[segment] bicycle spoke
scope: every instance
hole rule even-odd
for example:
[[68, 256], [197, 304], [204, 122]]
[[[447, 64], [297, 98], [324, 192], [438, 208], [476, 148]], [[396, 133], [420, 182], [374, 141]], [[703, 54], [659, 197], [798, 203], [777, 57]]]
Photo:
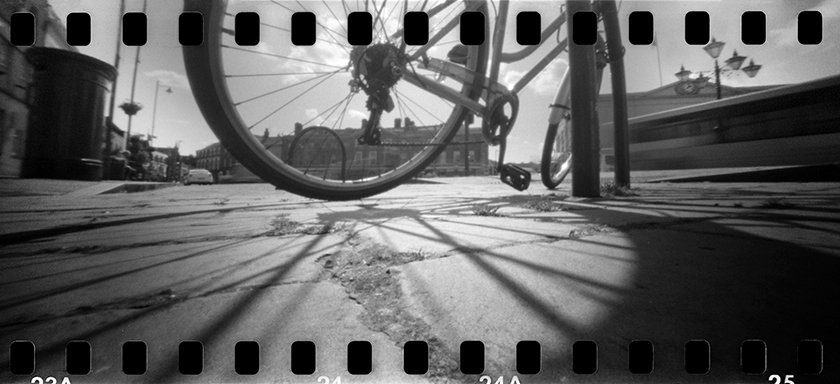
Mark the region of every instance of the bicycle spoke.
[[243, 104], [263, 97], [268, 96], [287, 89], [313, 81], [331, 74], [337, 73], [338, 71], [333, 72], [328, 72], [327, 74], [319, 75], [315, 77], [308, 79], [303, 80], [296, 83], [273, 90], [250, 98], [234, 103], [235, 107]]
[[304, 95], [308, 93], [313, 89], [327, 80], [333, 77], [337, 73], [334, 73], [327, 76], [320, 81], [309, 88], [284, 104], [277, 108], [273, 111], [262, 118], [255, 123], [248, 127], [249, 131], [264, 121], [284, 108]]
[[435, 118], [439, 121], [443, 123], [444, 121], [442, 120], [433, 113], [429, 111], [420, 104], [415, 101], [412, 99], [401, 94], [405, 99], [412, 103], [419, 108], [431, 116]]
[[[289, 33], [291, 33], [291, 30], [287, 28], [274, 25], [264, 22], [260, 22], [260, 25], [270, 28], [278, 30]], [[328, 44], [335, 45], [341, 47], [345, 47], [339, 43], [321, 38], [316, 36], [316, 41], [322, 42]], [[234, 32], [230, 31], [229, 35], [232, 37], [234, 36]]]
[[396, 94], [396, 89], [395, 87], [394, 97], [395, 95], [396, 102], [401, 118], [402, 118], [406, 117], [404, 109], [402, 104], [401, 99], [397, 93]]
[[340, 104], [344, 102], [349, 98], [352, 93], [348, 93], [348, 95], [339, 101], [304, 123], [303, 122], [303, 126], [306, 126], [313, 121], [317, 119], [321, 116], [330, 111], [332, 111], [323, 121], [322, 119], [321, 125], [325, 121], [329, 119]]
[[306, 12], [310, 12], [310, 13], [312, 12], [308, 10], [299, 0], [295, 0], [295, 2]]
[[349, 15], [350, 11], [350, 9], [346, 2], [346, 0], [341, 0], [343, 9], [345, 14], [345, 21]]
[[331, 129], [335, 129], [337, 123], [338, 129], [342, 129], [343, 119], [344, 121], [344, 116], [346, 116], [346, 112], [350, 104], [355, 97], [356, 93], [352, 93], [352, 96], [346, 101], [345, 105], [340, 114], [340, 117], [336, 122], [331, 128]]
[[335, 71], [322, 71], [318, 72], [284, 72], [272, 73], [250, 74], [225, 75], [226, 78], [233, 78], [256, 77], [284, 76], [302, 75], [325, 74], [333, 73]]
[[[391, 9], [391, 10], [385, 18], [385, 20], [390, 20], [392, 15], [399, 5], [398, 1], [397, 3], [396, 1], [395, 4]], [[387, 31], [383, 24], [383, 32], [387, 38]], [[399, 28], [399, 23], [397, 28], [398, 30]], [[400, 20], [402, 19], [401, 17]]]
[[[318, 25], [325, 29], [328, 33], [338, 45], [343, 47], [340, 41], [330, 34], [329, 31], [343, 37], [346, 41], [346, 36], [339, 33], [326, 26], [320, 22], [316, 21], [317, 25]], [[279, 6], [285, 9], [291, 13], [295, 13], [297, 12], [284, 5], [280, 3], [276, 0], [271, 0], [272, 4]], [[306, 11], [306, 7], [302, 5], [298, 0], [297, 3]]]
[[285, 9], [291, 13], [295, 13], [295, 11], [287, 7], [281, 3], [280, 3], [276, 0], [271, 0], [271, 4], [272, 3]]
[[[422, 126], [426, 126], [426, 125], [416, 112], [406, 103], [405, 106], [414, 116], [421, 125]], [[403, 96], [402, 95], [399, 91], [398, 92], [395, 88], [394, 90], [397, 95]]]
[[341, 20], [333, 11], [329, 6], [325, 0], [321, 0], [322, 2], [329, 12], [335, 19], [339, 24], [341, 26], [345, 33], [346, 36], [350, 33], [348, 31], [341, 22]]
[[[385, 27], [384, 23], [381, 18], [381, 13], [385, 6], [388, 0], [384, 0], [381, 7], [377, 10], [376, 16], [374, 20], [374, 24], [378, 21], [382, 28], [382, 30], [385, 34], [386, 39], [390, 42], [390, 40], [387, 35], [387, 31], [385, 31]], [[376, 10], [376, 5], [375, 0], [371, 0], [372, 3], [375, 10]], [[379, 34], [376, 36], [380, 36]]]
[[316, 62], [314, 61], [297, 58], [281, 55], [255, 50], [248, 49], [222, 44], [221, 46], [225, 48], [262, 55], [284, 59], [294, 61], [324, 66], [334, 68], [341, 70], [346, 70], [348, 66], [343, 66], [345, 67], [335, 65]]

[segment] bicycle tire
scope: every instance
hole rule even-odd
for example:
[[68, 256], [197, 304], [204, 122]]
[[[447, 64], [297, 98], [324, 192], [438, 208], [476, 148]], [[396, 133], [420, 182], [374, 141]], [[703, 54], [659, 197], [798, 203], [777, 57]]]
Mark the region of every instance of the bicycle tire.
[[[281, 189], [310, 198], [330, 200], [352, 200], [370, 196], [390, 190], [413, 177], [436, 159], [445, 148], [441, 145], [433, 145], [423, 151], [421, 156], [410, 164], [378, 178], [349, 183], [336, 183], [307, 176], [287, 165], [263, 147], [250, 131], [244, 130], [245, 124], [236, 109], [225, 80], [221, 37], [227, 2], [223, 0], [184, 0], [184, 11], [203, 13], [205, 30], [203, 44], [196, 46], [182, 46], [187, 76], [199, 109], [213, 132], [231, 154], [243, 165], [257, 176]], [[446, 122], [434, 137], [442, 143], [448, 143], [455, 135], [468, 112], [466, 108], [455, 105]], [[486, 43], [478, 46], [471, 46], [468, 68], [481, 75], [486, 71], [489, 50]], [[475, 86], [483, 75], [473, 84], [463, 84], [460, 93], [474, 100], [481, 96], [481, 86]], [[470, 4], [470, 8], [486, 14], [487, 6], [485, 0], [465, 0], [464, 4]], [[489, 23], [485, 23], [485, 35], [489, 34]]]
[[563, 134], [561, 130], [568, 130], [570, 127], [569, 120], [565, 120], [555, 124], [549, 124], [546, 134], [542, 153], [541, 166], [541, 178], [544, 185], [549, 189], [556, 189], [562, 182], [571, 170], [572, 162], [571, 148], [568, 148], [568, 153], [555, 153], [556, 143], [556, 139], [559, 131]]

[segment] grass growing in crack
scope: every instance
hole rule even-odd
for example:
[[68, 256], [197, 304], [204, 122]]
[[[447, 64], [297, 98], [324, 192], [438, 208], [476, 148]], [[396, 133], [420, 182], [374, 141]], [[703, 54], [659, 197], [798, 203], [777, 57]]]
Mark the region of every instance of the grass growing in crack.
[[794, 207], [793, 203], [787, 200], [780, 198], [772, 198], [774, 199], [769, 199], [762, 202], [759, 206], [760, 208], [773, 209], [788, 209]]
[[288, 214], [281, 214], [274, 219], [271, 224], [275, 229], [268, 235], [279, 236], [294, 234], [319, 235], [333, 233], [341, 230], [342, 226], [330, 223], [324, 224], [305, 224], [289, 219]]
[[540, 212], [547, 212], [562, 211], [566, 210], [566, 207], [562, 205], [556, 204], [550, 199], [541, 198], [528, 201], [523, 205], [524, 208], [531, 209]]
[[475, 205], [472, 207], [472, 211], [475, 215], [480, 216], [488, 216], [499, 217], [504, 216], [498, 212], [499, 206], [494, 207], [486, 204], [481, 204], [479, 205]]
[[351, 239], [348, 247], [326, 260], [324, 268], [332, 271], [332, 278], [336, 280], [343, 286], [349, 297], [361, 305], [364, 309], [359, 319], [371, 330], [385, 333], [395, 344], [402, 345], [409, 340], [425, 340], [429, 345], [429, 370], [427, 374], [434, 382], [446, 382], [454, 378], [462, 378], [452, 352], [448, 350], [443, 342], [432, 334], [430, 326], [409, 312], [402, 300], [402, 290], [397, 276], [399, 272], [396, 266], [433, 257], [435, 255], [419, 250], [397, 252], [377, 243], [360, 239]]
[[569, 234], [569, 238], [575, 239], [579, 238], [593, 235], [598, 233], [613, 232], [617, 229], [604, 224], [589, 224], [573, 229]]
[[625, 186], [621, 186], [617, 185], [614, 181], [610, 180], [602, 183], [600, 187], [601, 194], [607, 197], [618, 197], [635, 196], [639, 195], [630, 188]]

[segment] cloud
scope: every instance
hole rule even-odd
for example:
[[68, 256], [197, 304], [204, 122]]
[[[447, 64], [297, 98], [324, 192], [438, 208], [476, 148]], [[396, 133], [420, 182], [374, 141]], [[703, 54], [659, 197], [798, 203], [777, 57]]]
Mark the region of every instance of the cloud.
[[553, 95], [559, 87], [563, 75], [568, 67], [568, 63], [565, 59], [559, 58], [553, 61], [535, 78], [530, 82], [529, 86], [539, 95]]
[[[568, 66], [567, 60], [559, 58], [553, 61], [539, 74], [533, 79], [529, 83], [525, 88], [534, 91], [537, 95], [549, 96], [554, 95], [559, 86], [563, 74]], [[521, 71], [502, 68], [500, 72], [504, 73], [500, 82], [510, 89], [525, 75], [526, 71]]]
[[155, 71], [144, 72], [145, 76], [159, 80], [162, 86], [174, 87], [176, 88], [189, 89], [189, 84], [188, 80], [185, 75], [169, 70], [153, 70]]
[[[786, 26], [774, 29], [768, 31], [768, 41], [773, 42], [779, 46], [784, 47], [799, 47], [800, 44], [797, 38], [798, 34], [798, 27], [796, 19], [791, 19]], [[840, 18], [840, 2], [836, 1], [824, 1], [817, 6], [802, 10], [819, 11], [822, 16], [824, 26], [828, 25], [830, 21]]]
[[356, 118], [361, 119], [367, 119], [369, 116], [369, 114], [358, 110], [353, 109], [349, 109], [347, 113], [348, 117]]

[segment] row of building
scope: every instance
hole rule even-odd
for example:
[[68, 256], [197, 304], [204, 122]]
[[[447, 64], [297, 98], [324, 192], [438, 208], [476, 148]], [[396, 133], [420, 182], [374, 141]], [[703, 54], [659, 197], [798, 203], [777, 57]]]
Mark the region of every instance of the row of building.
[[[393, 169], [406, 161], [422, 149], [421, 143], [428, 143], [430, 136], [436, 132], [438, 126], [418, 127], [407, 117], [404, 121], [396, 118], [393, 126], [382, 128], [382, 145], [359, 145], [356, 140], [362, 132], [362, 128], [347, 128], [334, 130], [318, 127], [306, 127], [296, 124], [294, 132], [285, 135], [269, 136], [267, 129], [262, 137], [256, 137], [271, 153], [285, 162], [310, 174], [339, 180], [343, 169], [346, 180], [371, 176]], [[488, 144], [483, 141], [480, 128], [469, 128], [468, 140], [465, 141], [462, 128], [452, 143], [445, 148], [434, 162], [427, 167], [425, 172], [428, 176], [484, 175], [492, 173]], [[260, 180], [244, 167], [218, 142], [196, 151], [195, 160], [196, 167], [209, 170], [219, 182], [234, 182], [255, 181]]]

